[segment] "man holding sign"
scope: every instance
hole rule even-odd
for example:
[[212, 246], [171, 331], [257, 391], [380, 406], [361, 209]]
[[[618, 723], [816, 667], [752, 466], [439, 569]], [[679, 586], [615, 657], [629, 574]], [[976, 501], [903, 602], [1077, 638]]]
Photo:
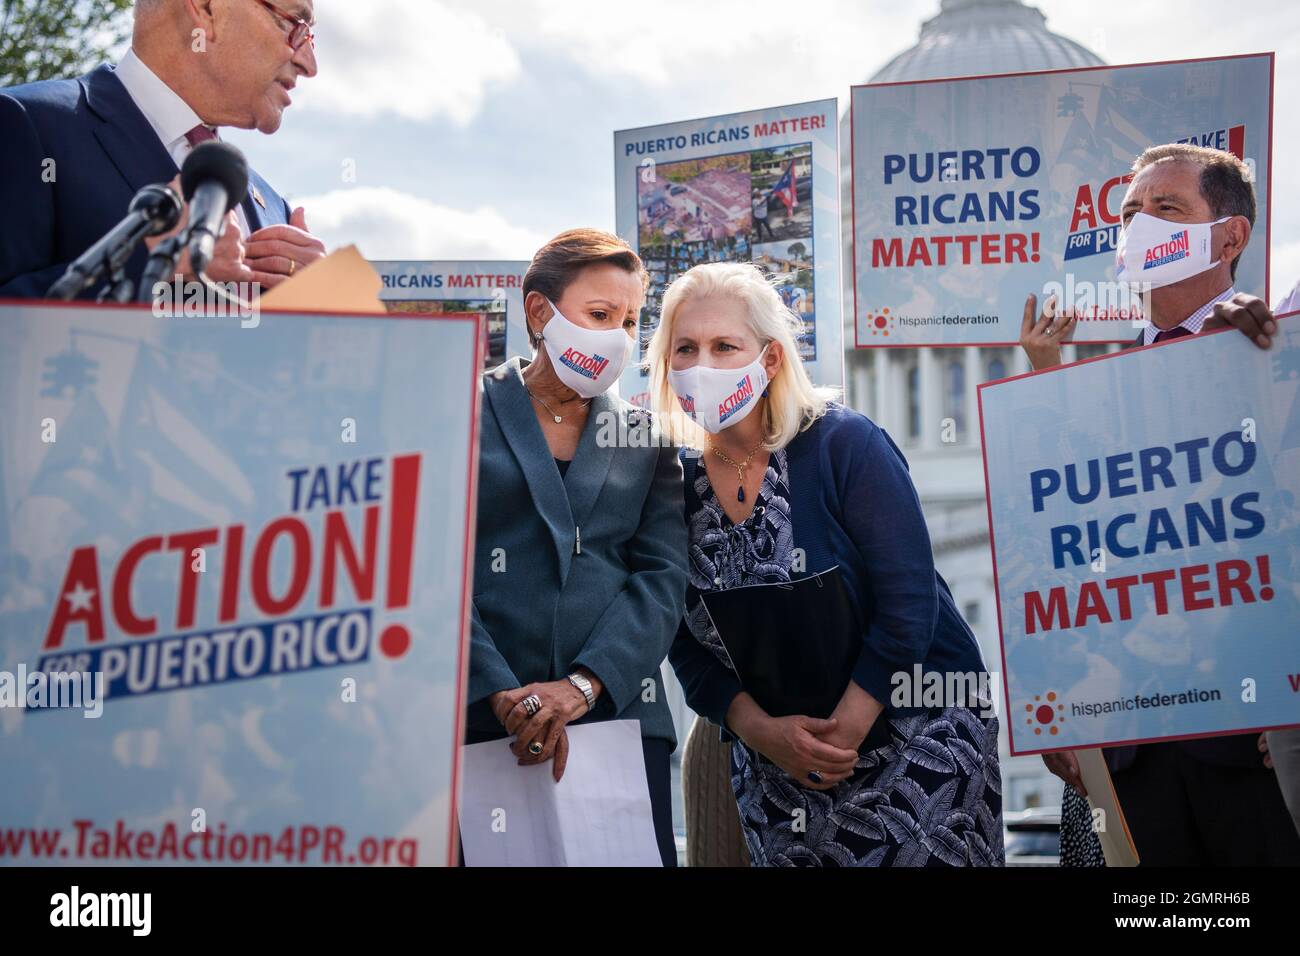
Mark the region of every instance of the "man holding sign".
[[[1249, 167], [1228, 152], [1181, 144], [1149, 148], [1133, 163], [1134, 176], [1122, 205], [1124, 229], [1118, 252], [1117, 277], [1126, 283], [1142, 283], [1148, 291], [1149, 319], [1132, 346], [1161, 343], [1232, 324], [1262, 349], [1269, 348], [1278, 326], [1266, 309], [1224, 308], [1237, 295], [1233, 285], [1237, 262], [1249, 241], [1257, 207]], [[1103, 749], [1141, 861], [1147, 865], [1300, 864], [1300, 839], [1292, 826], [1273, 771], [1266, 766], [1258, 733], [1246, 733]], [[1050, 298], [1036, 320], [1036, 296], [1028, 296], [1020, 341], [1035, 371], [1061, 364], [1060, 345], [1071, 340], [1077, 319], [1073, 307], [1058, 309]], [[1075, 756], [1068, 750], [1043, 755], [1048, 768], [1081, 794], [1084, 790]], [[1072, 821], [1062, 812], [1063, 846], [1080, 835], [1068, 831], [1089, 825], [1086, 816]]]

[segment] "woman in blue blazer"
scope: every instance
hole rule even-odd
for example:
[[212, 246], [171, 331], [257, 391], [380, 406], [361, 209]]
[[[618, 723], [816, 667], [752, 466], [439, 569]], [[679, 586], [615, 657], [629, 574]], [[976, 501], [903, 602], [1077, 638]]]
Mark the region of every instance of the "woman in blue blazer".
[[[648, 278], [638, 257], [620, 238], [597, 230], [581, 229], [560, 234], [535, 255], [523, 281], [524, 306], [535, 359], [512, 359], [483, 377], [467, 743], [514, 737], [511, 747], [522, 765], [551, 761], [558, 782], [568, 756], [567, 724], [616, 719], [639, 719], [656, 834], [665, 865], [675, 865], [668, 762], [676, 742], [659, 670], [684, 612], [686, 553], [681, 468], [675, 448], [663, 444], [648, 415], [609, 393], [630, 353]], [[461, 820], [462, 827], [494, 822]]]
[[[902, 455], [883, 430], [812, 386], [798, 358], [795, 319], [756, 266], [732, 263], [699, 265], [677, 279], [665, 294], [661, 321], [650, 346], [651, 396], [661, 426], [670, 437], [698, 453], [684, 456], [690, 558], [687, 615], [669, 655], [690, 706], [735, 738], [731, 751], [732, 783], [751, 860], [757, 865], [1000, 865], [1003, 861], [997, 718], [978, 646], [934, 565], [925, 521]], [[743, 688], [699, 597], [704, 592], [789, 580], [838, 566], [864, 625], [860, 655], [838, 705], [828, 719], [769, 716]], [[789, 639], [815, 642], [817, 633], [803, 633]]]

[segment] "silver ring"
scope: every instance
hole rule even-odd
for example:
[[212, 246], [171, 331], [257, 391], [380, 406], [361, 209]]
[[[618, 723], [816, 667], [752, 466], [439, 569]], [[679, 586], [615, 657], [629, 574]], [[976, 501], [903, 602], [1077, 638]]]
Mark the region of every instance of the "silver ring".
[[532, 741], [528, 747], [529, 753], [535, 756], [541, 754], [543, 750], [543, 747], [541, 743], [537, 741]]
[[534, 716], [541, 708], [541, 703], [540, 698], [536, 695], [529, 695], [521, 701], [526, 712], [529, 717]]

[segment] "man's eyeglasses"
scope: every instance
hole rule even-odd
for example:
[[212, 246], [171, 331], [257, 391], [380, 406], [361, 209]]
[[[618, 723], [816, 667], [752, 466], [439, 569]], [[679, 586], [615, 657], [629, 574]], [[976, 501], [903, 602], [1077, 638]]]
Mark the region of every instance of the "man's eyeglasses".
[[303, 44], [310, 41], [314, 48], [314, 35], [311, 30], [311, 25], [307, 20], [293, 15], [287, 12], [266, 0], [254, 0], [259, 4], [273, 13], [276, 17], [289, 23], [291, 27], [287, 37], [287, 41], [290, 47], [296, 51], [301, 48]]

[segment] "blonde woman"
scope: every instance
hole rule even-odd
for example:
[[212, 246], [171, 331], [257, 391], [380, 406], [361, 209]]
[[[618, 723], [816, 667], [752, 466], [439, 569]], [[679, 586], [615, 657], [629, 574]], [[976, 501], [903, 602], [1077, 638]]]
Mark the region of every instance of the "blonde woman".
[[[651, 394], [660, 427], [683, 446], [690, 564], [686, 619], [668, 655], [692, 708], [721, 726], [732, 743], [732, 784], [750, 857], [755, 865], [1001, 865], [1003, 861], [997, 719], [982, 700], [891, 700], [897, 674], [911, 682], [915, 668], [977, 679], [985, 672], [978, 646], [935, 568], [924, 518], [903, 457], [883, 430], [812, 385], [797, 356], [795, 319], [756, 266], [732, 263], [698, 265], [678, 278], [665, 293], [661, 321], [650, 345]], [[701, 592], [788, 580], [838, 566], [864, 623], [861, 654], [832, 717], [770, 716], [743, 690], [700, 601]], [[814, 642], [819, 635], [805, 632], [789, 639]]]

